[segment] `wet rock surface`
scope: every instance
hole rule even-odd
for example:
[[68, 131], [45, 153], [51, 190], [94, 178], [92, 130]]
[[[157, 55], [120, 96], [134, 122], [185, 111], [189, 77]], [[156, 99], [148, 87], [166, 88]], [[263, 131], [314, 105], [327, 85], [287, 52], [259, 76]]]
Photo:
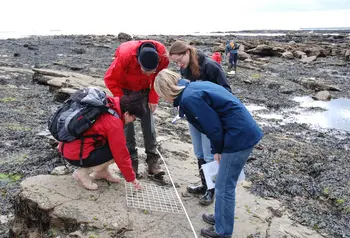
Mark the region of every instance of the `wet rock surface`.
[[[22, 211], [17, 205], [28, 185], [40, 177], [29, 178], [33, 176], [49, 174], [55, 167], [62, 166], [63, 162], [55, 150], [55, 141], [45, 135], [47, 119], [56, 106], [78, 87], [92, 84], [103, 87], [103, 75], [113, 59], [114, 51], [119, 42], [117, 36], [52, 36], [2, 40], [0, 50], [0, 114], [2, 119], [0, 128], [2, 137], [0, 144], [1, 159], [0, 164], [1, 203], [3, 207], [1, 217], [0, 236], [9, 237], [9, 224], [13, 224], [13, 230], [31, 229], [14, 219], [13, 214]], [[281, 119], [266, 118], [259, 115], [260, 110], [251, 112], [265, 132], [265, 136], [253, 153], [245, 168], [247, 180], [253, 184], [247, 186], [254, 195], [280, 200], [279, 206], [272, 206], [279, 216], [266, 224], [265, 219], [275, 214], [270, 210], [266, 212], [267, 216], [252, 222], [251, 218], [239, 218], [236, 224], [236, 237], [286, 237], [316, 237], [320, 235], [327, 237], [348, 237], [350, 233], [349, 227], [350, 217], [350, 166], [348, 162], [348, 151], [350, 147], [349, 132], [329, 129], [315, 129], [308, 125], [295, 122], [281, 123]], [[237, 73], [229, 78], [234, 94], [248, 106], [252, 105], [263, 107], [262, 112], [269, 114], [279, 113], [300, 106], [292, 99], [297, 96], [311, 96], [322, 90], [332, 90], [332, 98], [349, 98], [350, 80], [349, 63], [343, 60], [349, 39], [339, 37], [331, 40], [319, 35], [308, 36], [296, 34], [278, 37], [237, 37], [237, 41], [245, 47], [245, 51], [252, 61], [239, 61]], [[158, 135], [162, 150], [174, 178], [179, 186], [179, 191], [184, 191], [189, 181], [196, 181], [196, 166], [186, 122], [180, 120], [176, 125], [169, 124], [173, 116], [171, 105], [161, 102], [156, 117]], [[134, 36], [135, 39], [154, 39], [163, 42], [168, 46], [178, 37], [190, 41], [206, 54], [211, 54], [213, 47], [226, 41], [226, 37], [208, 36]], [[186, 207], [193, 209], [191, 216], [197, 230], [204, 226], [199, 215], [208, 208], [199, 208], [196, 198], [184, 198]], [[286, 229], [272, 230], [268, 227], [285, 223], [285, 216], [288, 221], [286, 227], [291, 227], [290, 218], [297, 224], [306, 225], [290, 230]], [[65, 230], [81, 232], [86, 236], [88, 232], [69, 217], [68, 221], [62, 221], [73, 225]], [[129, 225], [121, 232], [128, 237], [140, 237], [137, 225], [133, 231], [128, 231]], [[250, 195], [238, 192], [237, 206], [245, 206], [243, 202]], [[40, 216], [46, 223], [52, 219], [51, 209]], [[191, 232], [186, 219], [182, 216], [185, 233], [191, 238]], [[143, 146], [139, 125], [136, 124], [138, 146]], [[118, 199], [123, 197], [122, 185], [111, 185], [117, 189]], [[287, 51], [293, 53], [295, 59], [285, 59], [281, 57]], [[57, 181], [71, 181], [69, 175], [57, 176]], [[316, 56], [316, 60], [303, 64], [300, 59]], [[41, 190], [45, 190], [44, 178], [40, 184], [33, 186]], [[35, 207], [40, 201], [33, 199], [26, 200]], [[250, 214], [246, 209], [238, 208], [239, 214]], [[252, 223], [261, 227], [245, 231]], [[125, 208], [125, 201], [120, 200], [129, 215], [139, 211], [130, 211]], [[257, 48], [270, 55], [263, 58]], [[164, 215], [164, 221], [173, 219], [172, 215]], [[247, 210], [260, 209], [257, 203]], [[305, 233], [295, 233], [306, 228]], [[48, 196], [38, 192], [36, 196]], [[27, 178], [22, 184], [22, 191], [19, 183]], [[43, 224], [36, 220], [35, 225]], [[100, 226], [97, 232], [102, 232]], [[227, 66], [224, 60], [223, 67]]]

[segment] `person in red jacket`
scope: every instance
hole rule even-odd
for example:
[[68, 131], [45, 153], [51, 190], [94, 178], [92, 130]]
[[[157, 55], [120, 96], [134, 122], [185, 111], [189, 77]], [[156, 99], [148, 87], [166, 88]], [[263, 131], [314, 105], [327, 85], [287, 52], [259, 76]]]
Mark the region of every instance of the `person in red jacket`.
[[[104, 81], [107, 88], [111, 91], [114, 96], [120, 96], [132, 92], [139, 91], [143, 93], [144, 97], [144, 102], [147, 106], [146, 114], [141, 119], [141, 126], [144, 139], [145, 151], [147, 155], [148, 173], [162, 179], [162, 176], [166, 173], [159, 167], [159, 156], [156, 151], [157, 147], [156, 133], [155, 129], [153, 113], [156, 109], [159, 98], [153, 87], [155, 77], [159, 71], [168, 67], [169, 61], [165, 46], [159, 42], [151, 40], [141, 40], [139, 41], [129, 41], [121, 44], [117, 49], [115, 53], [115, 58], [105, 74]], [[136, 147], [135, 133], [133, 123], [129, 123], [125, 128], [125, 133], [128, 149], [130, 153], [132, 161], [132, 167], [138, 176], [138, 155]]]
[[221, 64], [221, 54], [218, 52], [217, 52], [213, 53], [213, 55], [211, 57], [211, 59], [215, 61], [220, 64]]
[[[74, 171], [73, 176], [78, 182], [82, 186], [90, 190], [95, 190], [99, 187], [92, 180], [92, 178], [99, 179], [105, 179], [111, 182], [119, 182], [119, 177], [113, 176], [110, 172], [108, 168], [111, 163], [115, 162], [124, 176], [127, 182], [132, 182], [136, 188], [141, 188], [139, 181], [137, 180], [131, 164], [130, 155], [126, 146], [126, 142], [124, 132], [124, 125], [135, 121], [136, 117], [141, 118], [146, 114], [146, 107], [142, 104], [143, 96], [141, 93], [133, 93], [127, 96], [125, 95], [120, 98], [107, 96], [110, 107], [118, 113], [119, 118], [107, 113], [100, 115], [93, 125], [83, 134], [83, 136], [96, 135], [95, 137], [86, 137], [82, 146], [80, 139], [69, 142], [60, 142], [58, 148], [63, 157], [71, 164], [80, 167]], [[83, 162], [80, 166], [80, 147], [83, 146], [82, 154]], [[93, 173], [91, 178], [89, 175]]]

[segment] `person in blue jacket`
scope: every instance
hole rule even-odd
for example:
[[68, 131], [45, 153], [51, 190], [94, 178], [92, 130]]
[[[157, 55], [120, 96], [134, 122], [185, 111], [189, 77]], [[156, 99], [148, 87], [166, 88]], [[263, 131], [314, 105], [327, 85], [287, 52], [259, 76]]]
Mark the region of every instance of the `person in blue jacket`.
[[229, 64], [228, 68], [229, 70], [233, 68], [234, 70], [234, 72], [236, 72], [238, 57], [238, 50], [240, 46], [239, 44], [233, 41], [227, 40], [226, 42], [225, 53], [229, 60]]
[[215, 214], [202, 214], [203, 221], [215, 226], [213, 228], [201, 230], [201, 234], [205, 237], [231, 237], [233, 232], [234, 222], [235, 200], [235, 191], [237, 182], [240, 172], [245, 164], [255, 145], [260, 141], [263, 136], [262, 131], [246, 108], [240, 101], [228, 91], [219, 85], [209, 82], [204, 81], [200, 82], [190, 82], [171, 70], [165, 69], [160, 71], [155, 80], [154, 86], [157, 94], [168, 102], [172, 102], [174, 107], [179, 107], [179, 115], [184, 118], [198, 130], [203, 133], [209, 138], [214, 159], [219, 163], [219, 170], [216, 178], [215, 187], [216, 191]]
[[[231, 92], [231, 87], [230, 87], [225, 73], [219, 64], [208, 57], [206, 55], [184, 41], [178, 40], [172, 44], [169, 50], [169, 58], [179, 66], [181, 75], [192, 82], [199, 81], [209, 81], [215, 83], [224, 87], [227, 91]], [[214, 156], [210, 150], [210, 142], [208, 138], [189, 123], [189, 130], [194, 150], [195, 155], [197, 158], [199, 174], [201, 179], [201, 184], [197, 185], [190, 185], [187, 187], [187, 191], [192, 194], [202, 194], [199, 200], [199, 204], [206, 206], [212, 204], [214, 200], [215, 189], [207, 189], [206, 182], [202, 169], [201, 170], [202, 165], [214, 161]]]

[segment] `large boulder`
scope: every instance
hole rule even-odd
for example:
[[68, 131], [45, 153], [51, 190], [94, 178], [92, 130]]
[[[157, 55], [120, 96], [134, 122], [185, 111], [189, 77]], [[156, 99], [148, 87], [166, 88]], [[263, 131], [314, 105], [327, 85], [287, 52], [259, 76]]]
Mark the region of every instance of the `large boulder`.
[[331, 48], [325, 48], [318, 46], [313, 46], [311, 47], [306, 48], [303, 50], [307, 55], [308, 56], [325, 57], [330, 56], [332, 52]]
[[273, 53], [273, 47], [269, 45], [261, 44], [263, 45], [259, 45], [253, 49], [248, 50], [247, 53], [249, 53], [262, 56], [271, 56], [275, 55]]
[[282, 52], [282, 57], [288, 59], [294, 59], [294, 56], [292, 52], [288, 51], [287, 51], [283, 53]]
[[245, 52], [261, 56], [281, 56], [285, 49], [284, 49], [280, 47], [274, 47], [269, 45], [263, 44], [262, 45], [258, 45], [256, 48], [248, 50]]
[[306, 53], [302, 51], [296, 50], [298, 51], [294, 51], [293, 54], [295, 57], [300, 59], [305, 58], [307, 57]]
[[245, 52], [245, 46], [242, 44], [240, 44], [240, 46], [238, 50], [240, 52]]
[[317, 56], [309, 56], [311, 57], [306, 57], [301, 59], [300, 62], [305, 63], [311, 63], [311, 62], [316, 60]]
[[238, 59], [241, 60], [249, 59], [252, 57], [250, 55], [244, 52], [239, 52], [238, 55]]
[[331, 99], [331, 95], [329, 91], [323, 90], [325, 91], [319, 91], [315, 96], [311, 97], [315, 100], [325, 101], [329, 101]]
[[217, 45], [212, 48], [213, 51], [216, 52], [225, 52], [225, 45], [223, 44], [219, 44], [221, 45]]
[[318, 92], [319, 91], [341, 91], [341, 89], [337, 87], [330, 85], [325, 82], [326, 81], [322, 79], [308, 78], [303, 78], [299, 80], [298, 83], [305, 87], [305, 88], [313, 90]]
[[274, 56], [282, 56], [283, 52], [285, 52], [285, 49], [281, 47], [273, 47], [272, 51]]
[[126, 33], [122, 32], [121, 31], [118, 35], [118, 40], [121, 42], [131, 41], [132, 40], [132, 36]]

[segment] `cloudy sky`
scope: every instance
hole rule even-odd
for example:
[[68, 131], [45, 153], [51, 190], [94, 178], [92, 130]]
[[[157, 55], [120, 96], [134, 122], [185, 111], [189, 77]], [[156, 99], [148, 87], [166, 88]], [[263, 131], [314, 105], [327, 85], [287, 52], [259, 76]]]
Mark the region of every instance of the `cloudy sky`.
[[88, 33], [105, 34], [110, 33], [115, 34], [121, 31], [132, 33], [161, 33], [165, 34], [178, 33], [201, 32], [252, 29], [296, 29], [308, 27], [350, 27], [350, 0], [252, 0], [237, 1], [231, 0], [200, 1], [196, 0], [176, 0], [172, 1], [164, 0], [62, 0], [57, 1], [49, 0], [1, 0], [0, 27], [0, 32], [9, 31], [18, 31], [38, 33], [54, 30], [60, 30], [66, 33]]

